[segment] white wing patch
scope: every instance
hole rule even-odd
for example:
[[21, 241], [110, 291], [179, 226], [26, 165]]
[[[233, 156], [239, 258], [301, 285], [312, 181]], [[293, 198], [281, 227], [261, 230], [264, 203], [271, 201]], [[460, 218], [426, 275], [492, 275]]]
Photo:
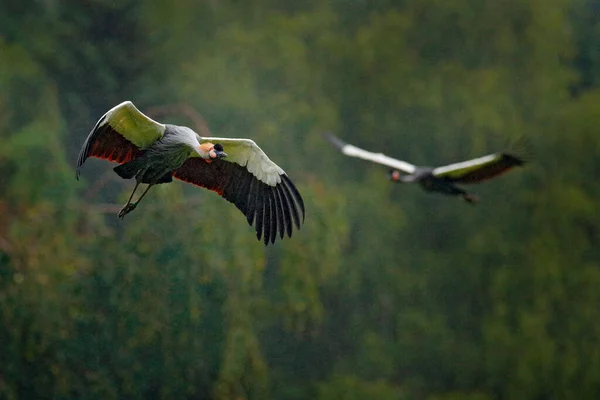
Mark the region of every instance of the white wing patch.
[[460, 176], [494, 162], [503, 156], [500, 152], [495, 154], [492, 154], [466, 161], [452, 164], [435, 168], [432, 172], [433, 175], [438, 177], [445, 176]]
[[236, 163], [244, 167], [259, 180], [271, 186], [275, 186], [281, 182], [281, 175], [285, 174], [284, 170], [270, 160], [266, 154], [257, 146], [255, 142], [249, 139], [228, 138], [206, 137], [202, 137], [199, 142], [210, 142], [214, 144], [221, 143], [227, 156], [221, 160]]
[[136, 108], [131, 101], [126, 101], [109, 110], [104, 116], [98, 126], [98, 128], [108, 123], [112, 128], [139, 148], [144, 149], [150, 146], [162, 137], [166, 128], [164, 124], [159, 123], [151, 119]]
[[375, 153], [364, 150], [352, 145], [346, 144], [341, 149], [342, 153], [348, 156], [355, 157], [370, 161], [390, 167], [398, 169], [410, 174], [414, 173], [416, 167], [409, 163], [389, 157], [381, 153]]

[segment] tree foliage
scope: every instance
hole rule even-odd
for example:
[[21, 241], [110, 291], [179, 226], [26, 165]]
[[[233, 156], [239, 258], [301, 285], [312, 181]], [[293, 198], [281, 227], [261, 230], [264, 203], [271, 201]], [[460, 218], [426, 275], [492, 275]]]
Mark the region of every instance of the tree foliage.
[[[283, 2], [270, 0], [234, 1], [158, 1], [5, 1], [0, 7], [0, 299], [0, 398], [109, 399], [126, 398], [303, 399], [358, 398], [450, 400], [597, 398], [600, 394], [600, 251], [599, 187], [593, 178], [600, 171], [598, 19], [598, 6], [593, 0], [454, 0]], [[265, 249], [237, 209], [212, 193], [179, 183], [156, 187], [145, 203], [122, 222], [113, 217], [130, 189], [130, 183], [116, 178], [105, 162], [88, 161], [81, 183], [74, 179], [73, 164], [85, 135], [105, 110], [128, 98], [157, 118], [226, 136], [253, 138], [297, 183], [307, 205], [306, 225], [292, 238]], [[352, 143], [423, 165], [450, 163], [501, 149], [520, 135], [529, 138], [536, 158], [525, 168], [476, 188], [483, 201], [475, 208], [387, 181], [384, 168], [340, 156], [321, 136], [330, 130]]]

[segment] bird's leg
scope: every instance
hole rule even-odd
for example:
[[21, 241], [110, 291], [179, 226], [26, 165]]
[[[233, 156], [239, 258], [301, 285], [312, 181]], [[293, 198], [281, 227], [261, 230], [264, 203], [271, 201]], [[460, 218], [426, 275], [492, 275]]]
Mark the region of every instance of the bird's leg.
[[135, 208], [137, 204], [133, 203], [131, 203], [131, 201], [140, 183], [141, 182], [136, 182], [136, 184], [127, 202], [119, 212], [117, 216], [119, 217], [117, 218], [123, 218], [124, 216]]
[[[142, 194], [138, 199], [137, 201], [132, 203], [131, 200], [133, 196], [133, 192], [128, 201], [128, 202], [119, 213], [118, 216], [119, 218], [123, 218], [125, 215], [134, 210], [142, 199], [153, 185], [154, 184], [149, 184], [145, 191]], [[134, 189], [134, 193], [139, 184], [139, 182]]]
[[135, 209], [141, 200], [146, 194], [153, 185], [154, 184], [149, 184], [145, 191], [143, 193], [138, 199], [136, 202], [131, 203], [131, 197], [133, 196], [133, 192], [128, 202], [119, 213], [117, 217], [122, 218], [127, 214]]
[[154, 184], [149, 184], [145, 191], [143, 193], [138, 199], [134, 204], [133, 202], [134, 208], [142, 199], [153, 185]]
[[462, 189], [454, 185], [450, 184], [446, 182], [441, 182], [441, 185], [439, 182], [435, 190], [448, 195], [459, 196], [463, 198], [466, 202], [470, 204], [475, 205], [478, 200], [478, 198], [475, 194], [469, 193]]
[[460, 195], [463, 199], [465, 201], [469, 204], [474, 205], [478, 202], [478, 198], [475, 194], [466, 192], [462, 189], [453, 186], [453, 188], [458, 192], [454, 193]]
[[468, 203], [474, 205], [477, 203], [478, 199], [478, 198], [475, 194], [469, 193], [466, 193], [462, 194], [463, 199]]

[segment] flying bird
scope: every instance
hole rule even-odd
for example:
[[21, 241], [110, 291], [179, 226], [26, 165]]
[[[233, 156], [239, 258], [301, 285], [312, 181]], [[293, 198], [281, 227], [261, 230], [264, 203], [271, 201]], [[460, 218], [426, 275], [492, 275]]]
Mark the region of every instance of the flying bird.
[[403, 183], [419, 183], [425, 191], [442, 193], [447, 195], [460, 196], [468, 203], [475, 204], [478, 200], [477, 196], [462, 189], [454, 184], [475, 184], [498, 176], [517, 166], [522, 166], [526, 162], [524, 158], [513, 154], [500, 152], [461, 162], [433, 168], [416, 166], [407, 162], [395, 159], [380, 153], [375, 153], [367, 151], [346, 143], [332, 134], [327, 132], [326, 138], [345, 155], [362, 159], [386, 166], [391, 168], [389, 177], [393, 181]]
[[[119, 163], [113, 170], [123, 179], [135, 178], [136, 184], [127, 202], [117, 216], [121, 218], [133, 211], [152, 186], [171, 182], [175, 178], [213, 191], [235, 205], [246, 217], [249, 224], [254, 226], [258, 241], [262, 237], [265, 244], [274, 243], [277, 233], [282, 239], [285, 233], [291, 238], [294, 224], [298, 230], [304, 221], [305, 212], [303, 200], [297, 188], [282, 169], [268, 158], [266, 154], [250, 139], [232, 138], [202, 137], [188, 127], [158, 123], [138, 110], [131, 101], [125, 101], [106, 112], [96, 124], [83, 144], [78, 157], [76, 176], [79, 180], [80, 169], [88, 157], [95, 157]], [[140, 183], [148, 185], [136, 202], [131, 201]]]

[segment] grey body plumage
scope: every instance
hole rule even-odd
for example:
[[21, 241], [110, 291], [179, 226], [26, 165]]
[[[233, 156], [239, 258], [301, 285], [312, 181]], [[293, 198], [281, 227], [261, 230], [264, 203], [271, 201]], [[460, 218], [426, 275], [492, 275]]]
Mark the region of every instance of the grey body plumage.
[[433, 175], [434, 168], [428, 167], [417, 167], [414, 173], [410, 174], [395, 174], [394, 170], [390, 170], [390, 178], [394, 181], [405, 183], [418, 183], [423, 190], [430, 192], [437, 192], [449, 195], [459, 195], [464, 197], [468, 202], [472, 202], [473, 198], [469, 197], [467, 192], [453, 184], [449, 180], [442, 178], [438, 178]]
[[167, 124], [163, 137], [157, 141], [139, 157], [114, 168], [114, 170], [121, 178], [128, 179], [135, 178], [138, 183], [151, 184], [167, 183], [172, 181], [172, 171], [182, 166], [185, 161], [189, 158], [193, 151], [191, 147], [184, 142], [178, 140], [183, 133], [182, 131], [187, 128]]

